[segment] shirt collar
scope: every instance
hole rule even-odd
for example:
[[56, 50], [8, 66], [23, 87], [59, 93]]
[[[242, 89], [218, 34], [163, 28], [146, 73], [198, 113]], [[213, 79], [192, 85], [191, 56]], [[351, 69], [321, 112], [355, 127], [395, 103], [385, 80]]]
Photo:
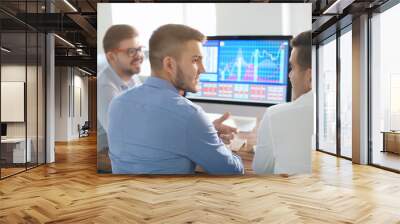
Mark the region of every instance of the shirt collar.
[[179, 92], [169, 81], [153, 76], [149, 76], [151, 77], [148, 77], [144, 83], [144, 84], [155, 87], [163, 89], [167, 89], [172, 91], [178, 94]]
[[308, 91], [307, 93], [305, 93], [296, 99], [295, 101], [302, 102], [302, 101], [313, 100], [313, 90]]
[[127, 82], [126, 82], [120, 78], [120, 77], [111, 66], [108, 66], [108, 67], [111, 72], [110, 71], [113, 80], [115, 80], [116, 84], [122, 89], [126, 89], [135, 86], [135, 81], [132, 79], [131, 79]]

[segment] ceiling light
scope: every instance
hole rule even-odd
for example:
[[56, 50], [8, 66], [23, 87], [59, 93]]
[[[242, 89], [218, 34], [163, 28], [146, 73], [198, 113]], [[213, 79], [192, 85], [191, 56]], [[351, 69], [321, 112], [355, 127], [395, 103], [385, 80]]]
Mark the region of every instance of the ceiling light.
[[74, 45], [65, 39], [60, 36], [56, 34], [53, 35], [68, 45], [74, 48], [75, 48], [75, 45]]
[[64, 0], [64, 1], [73, 11], [78, 12], [78, 10], [69, 2], [67, 1], [69, 0]]
[[87, 71], [82, 69], [78, 67], [78, 71], [79, 70], [84, 73], [89, 75], [89, 76], [93, 75]]
[[77, 48], [76, 51], [78, 55], [83, 55], [83, 49], [79, 48]]
[[2, 47], [0, 48], [2, 52], [3, 51], [7, 53], [10, 53], [12, 51], [6, 48]]
[[336, 0], [334, 3], [325, 10], [324, 11], [322, 14], [342, 14], [344, 9], [346, 8], [354, 2], [356, 0]]

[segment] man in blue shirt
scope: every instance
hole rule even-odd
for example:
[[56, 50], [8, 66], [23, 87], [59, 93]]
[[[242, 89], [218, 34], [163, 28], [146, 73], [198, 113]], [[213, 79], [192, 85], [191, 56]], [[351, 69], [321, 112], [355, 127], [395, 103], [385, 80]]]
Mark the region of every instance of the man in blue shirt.
[[197, 92], [197, 86], [200, 74], [205, 71], [202, 59], [202, 44], [205, 40], [205, 36], [198, 31], [183, 25], [170, 24], [159, 27], [152, 35], [149, 44], [150, 50], [149, 54], [152, 73], [142, 86], [132, 89], [117, 97], [111, 103], [109, 114], [109, 142], [110, 148], [109, 155], [111, 160], [113, 173], [121, 174], [189, 174], [194, 173], [196, 165], [201, 166], [208, 174], [243, 174], [244, 170], [241, 159], [225, 147], [221, 138], [229, 139], [233, 137], [233, 130], [226, 126], [222, 125], [223, 118], [211, 123], [202, 108], [183, 97], [178, 93], [182, 91]]

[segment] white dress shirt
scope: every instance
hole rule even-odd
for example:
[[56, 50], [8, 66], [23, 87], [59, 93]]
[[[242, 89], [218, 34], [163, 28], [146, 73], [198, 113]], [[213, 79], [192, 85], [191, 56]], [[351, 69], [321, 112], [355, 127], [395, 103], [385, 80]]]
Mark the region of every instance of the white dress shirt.
[[98, 120], [100, 124], [100, 132], [107, 132], [108, 128], [108, 111], [110, 103], [113, 98], [121, 93], [125, 90], [141, 85], [139, 78], [135, 77], [138, 75], [134, 75], [130, 81], [126, 82], [120, 78], [112, 68], [109, 64], [103, 71], [99, 74], [97, 82], [97, 96]]
[[258, 174], [288, 174], [311, 173], [311, 167], [312, 136], [314, 128], [314, 96], [311, 90], [292, 102], [277, 105], [267, 108], [258, 130], [257, 141], [253, 163], [253, 170]]

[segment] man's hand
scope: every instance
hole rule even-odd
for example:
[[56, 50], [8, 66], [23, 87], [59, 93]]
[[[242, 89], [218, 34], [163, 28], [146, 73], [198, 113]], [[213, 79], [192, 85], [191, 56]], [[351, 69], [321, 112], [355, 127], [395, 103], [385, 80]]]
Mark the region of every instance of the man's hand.
[[233, 140], [234, 136], [237, 132], [237, 129], [227, 125], [224, 125], [223, 122], [229, 118], [230, 114], [229, 112], [225, 112], [221, 117], [213, 121], [213, 124], [218, 133], [218, 135], [225, 144], [230, 144], [231, 140]]

